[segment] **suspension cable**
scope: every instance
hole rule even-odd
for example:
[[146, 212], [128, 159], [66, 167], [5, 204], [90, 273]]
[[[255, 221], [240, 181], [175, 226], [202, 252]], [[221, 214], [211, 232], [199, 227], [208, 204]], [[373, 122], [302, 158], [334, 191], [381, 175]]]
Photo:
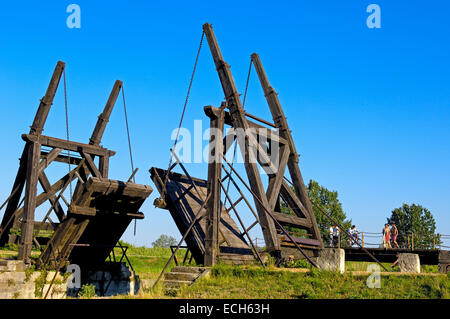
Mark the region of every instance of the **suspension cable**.
[[[165, 176], [164, 183], [163, 185], [166, 185], [172, 164], [173, 157], [178, 140], [181, 128], [188, 102], [192, 85], [196, 70], [201, 50], [204, 37], [204, 32], [203, 30], [197, 53], [194, 65], [189, 84], [183, 108], [182, 113], [177, 131], [176, 137], [174, 142], [174, 146], [172, 147], [170, 159], [168, 167], [168, 169]], [[164, 193], [163, 198], [165, 195]]]
[[124, 107], [124, 112], [126, 128], [128, 143], [129, 152], [131, 168], [133, 183], [135, 183], [134, 171], [134, 167], [132, 150], [130, 134], [129, 129], [128, 119], [126, 105], [124, 89], [123, 83], [121, 88], [122, 90], [123, 105]]
[[[67, 142], [69, 142], [70, 141], [69, 136], [69, 123], [68, 108], [67, 95], [66, 76], [66, 71], [64, 68], [63, 75], [64, 88], [65, 108], [65, 112], [66, 130], [66, 134]], [[71, 169], [71, 163], [70, 150], [66, 150], [68, 151], [68, 171], [70, 175]], [[70, 205], [72, 202], [72, 195], [73, 197], [72, 190], [72, 184], [70, 181], [69, 185], [70, 197]]]
[[[121, 87], [123, 103], [125, 120], [126, 128], [128, 143], [129, 152], [131, 169], [131, 174], [132, 172], [131, 178], [133, 181], [134, 184], [135, 182], [135, 173], [136, 173], [134, 169], [133, 157], [132, 150], [131, 141], [129, 128], [127, 111], [126, 106], [125, 96], [123, 82]], [[137, 221], [138, 220], [134, 219], [134, 228], [133, 233], [135, 237], [136, 235]]]

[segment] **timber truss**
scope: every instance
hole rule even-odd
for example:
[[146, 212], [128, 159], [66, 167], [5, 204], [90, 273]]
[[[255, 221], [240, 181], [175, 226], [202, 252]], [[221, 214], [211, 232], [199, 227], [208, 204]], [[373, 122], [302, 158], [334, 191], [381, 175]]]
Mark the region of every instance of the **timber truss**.
[[[197, 262], [203, 260], [204, 265], [213, 266], [224, 254], [226, 247], [233, 248], [235, 255], [237, 247], [241, 249], [242, 260], [251, 253], [261, 262], [261, 257], [249, 234], [250, 230], [259, 224], [262, 230], [267, 251], [279, 260], [285, 259], [292, 255], [298, 258], [306, 258], [313, 264], [311, 257], [316, 257], [323, 244], [309, 197], [299, 167], [299, 159], [291, 133], [275, 90], [271, 87], [259, 57], [256, 53], [251, 55], [251, 61], [255, 67], [274, 122], [268, 122], [248, 113], [244, 109], [229, 66], [224, 60], [211, 25], [206, 23], [203, 27], [226, 99], [220, 107], [207, 106], [203, 109], [210, 120], [211, 129], [208, 174], [207, 182], [191, 178], [178, 159], [167, 171], [151, 168], [152, 178], [163, 198], [154, 202], [160, 207], [169, 209], [178, 227]], [[246, 179], [242, 178], [225, 156], [235, 141], [238, 145], [245, 167]], [[243, 200], [255, 217], [255, 222], [246, 228], [236, 206]], [[228, 178], [239, 194], [239, 198], [233, 201], [225, 182]], [[264, 169], [268, 177], [268, 187], [264, 188], [263, 179], [259, 169]], [[235, 214], [241, 227], [237, 229], [236, 224], [229, 221], [231, 211]], [[178, 164], [182, 165], [185, 175], [170, 172]], [[256, 209], [253, 209], [244, 192], [250, 193]], [[226, 226], [233, 230], [230, 235], [225, 233]], [[232, 127], [224, 134], [225, 125]], [[238, 184], [245, 186], [245, 191], [241, 190]], [[225, 208], [225, 202], [229, 202], [230, 206]], [[197, 235], [196, 244], [191, 243]], [[220, 200], [223, 193], [226, 200]], [[200, 186], [202, 194], [197, 190]]]
[[[25, 145], [20, 161], [18, 172], [12, 188], [1, 224], [0, 246], [12, 243], [19, 243], [19, 258], [26, 263], [31, 263], [30, 256], [33, 244], [39, 248], [42, 252], [38, 260], [38, 266], [48, 266], [57, 268], [67, 260], [82, 265], [98, 265], [103, 263], [133, 218], [143, 219], [144, 215], [137, 211], [152, 191], [150, 186], [112, 180], [108, 180], [109, 160], [116, 153], [99, 145], [122, 85], [122, 81], [116, 81], [105, 107], [98, 120], [88, 144], [41, 135], [62, 75], [64, 74], [65, 62], [58, 61], [45, 95], [41, 101], [29, 133], [21, 135]], [[66, 163], [69, 167], [68, 173], [52, 184], [44, 171], [54, 162]], [[49, 201], [50, 207], [42, 221], [35, 221], [35, 209]], [[38, 240], [41, 231], [50, 231], [52, 235], [43, 248]], [[73, 182], [77, 182], [74, 191], [70, 190], [71, 199], [65, 198], [64, 193]], [[38, 182], [43, 192], [38, 194]]]

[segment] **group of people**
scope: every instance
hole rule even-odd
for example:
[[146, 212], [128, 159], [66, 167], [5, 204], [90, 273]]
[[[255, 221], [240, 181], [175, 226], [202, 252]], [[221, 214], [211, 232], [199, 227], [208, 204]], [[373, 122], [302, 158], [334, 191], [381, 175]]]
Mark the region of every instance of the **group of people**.
[[391, 223], [390, 225], [386, 223], [382, 231], [383, 237], [383, 247], [386, 248], [392, 248], [391, 241], [391, 239], [393, 244], [396, 248], [400, 248], [397, 242], [398, 231], [397, 227], [393, 224]]
[[[334, 225], [332, 226], [331, 226], [329, 230], [329, 234], [330, 246], [333, 247], [340, 247], [340, 230], [338, 226]], [[354, 243], [358, 241], [359, 239], [358, 232], [355, 225], [352, 225], [350, 229], [348, 231], [351, 237], [349, 239], [349, 246], [352, 247]]]
[[[390, 224], [386, 224], [382, 231], [383, 237], [383, 248], [392, 248], [392, 246], [399, 248], [397, 241], [398, 231], [397, 227], [392, 223]], [[340, 247], [340, 229], [337, 225], [332, 225], [329, 230], [329, 239], [331, 247]], [[349, 236], [349, 246], [352, 247], [355, 243], [359, 241], [359, 231], [357, 231], [356, 226], [352, 225], [348, 232]], [[392, 240], [392, 245], [390, 244]]]

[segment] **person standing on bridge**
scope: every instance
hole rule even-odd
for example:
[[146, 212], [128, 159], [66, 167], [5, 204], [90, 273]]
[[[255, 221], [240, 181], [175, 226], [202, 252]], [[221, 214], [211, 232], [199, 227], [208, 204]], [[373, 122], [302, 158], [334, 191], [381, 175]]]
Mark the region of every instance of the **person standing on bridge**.
[[350, 238], [349, 236], [349, 246], [352, 247], [354, 243], [358, 241], [358, 232], [355, 225], [352, 225], [348, 232], [351, 236]]
[[333, 246], [336, 247], [340, 248], [340, 230], [338, 226], [334, 226], [333, 235]]
[[329, 233], [330, 247], [333, 247], [333, 239], [334, 227], [336, 226], [330, 226]]
[[390, 242], [390, 229], [388, 224], [385, 224], [385, 226], [382, 231], [383, 237], [383, 244], [384, 248], [392, 248]]
[[397, 242], [398, 230], [396, 226], [394, 225], [396, 224], [391, 223], [391, 227], [390, 231], [392, 235], [392, 241], [396, 248], [399, 248], [399, 246]]

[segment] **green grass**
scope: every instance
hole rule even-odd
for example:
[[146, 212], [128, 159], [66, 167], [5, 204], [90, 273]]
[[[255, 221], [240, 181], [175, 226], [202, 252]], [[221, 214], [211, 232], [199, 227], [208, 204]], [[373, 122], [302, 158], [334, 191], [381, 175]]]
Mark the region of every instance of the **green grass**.
[[[384, 299], [450, 298], [450, 274], [446, 275], [437, 273], [437, 266], [422, 265], [422, 273], [432, 273], [428, 275], [402, 275], [398, 273], [391, 275], [381, 275], [381, 288], [369, 288], [366, 283], [369, 274], [361, 274], [355, 275], [348, 272], [344, 274], [313, 269], [305, 262], [299, 261], [290, 264], [288, 269], [282, 269], [271, 266], [265, 269], [259, 266], [233, 266], [220, 264], [212, 268], [210, 277], [201, 279], [194, 285], [182, 288], [176, 295], [168, 295], [160, 283], [154, 291], [142, 290], [136, 297], [122, 296], [118, 298], [217, 298], [221, 299], [242, 298], [270, 299], [313, 298], [345, 298]], [[129, 247], [127, 254], [137, 275], [143, 279], [156, 279], [161, 272], [171, 254], [170, 248], [160, 248], [136, 247], [126, 243], [121, 243]], [[371, 263], [365, 262], [346, 262], [346, 270], [364, 272]], [[186, 251], [182, 248], [177, 254], [177, 258], [181, 262]], [[116, 257], [120, 258], [121, 254], [120, 249], [115, 248]], [[0, 249], [0, 255], [4, 254], [9, 255], [10, 251]], [[172, 261], [167, 272], [175, 265]], [[390, 264], [384, 263], [385, 267], [390, 270]]]
[[341, 274], [336, 272], [322, 271], [314, 269], [308, 272], [293, 272], [257, 267], [248, 268], [235, 266], [218, 265], [212, 269], [210, 278], [201, 279], [196, 284], [182, 289], [176, 297], [181, 298], [249, 298], [276, 299], [319, 298], [323, 299], [334, 298], [362, 298], [367, 299], [384, 298], [389, 299], [450, 298], [450, 279], [449, 275], [422, 276], [418, 275], [381, 275], [381, 288], [368, 288], [366, 282], [369, 275], [360, 275], [356, 276], [349, 273]]

